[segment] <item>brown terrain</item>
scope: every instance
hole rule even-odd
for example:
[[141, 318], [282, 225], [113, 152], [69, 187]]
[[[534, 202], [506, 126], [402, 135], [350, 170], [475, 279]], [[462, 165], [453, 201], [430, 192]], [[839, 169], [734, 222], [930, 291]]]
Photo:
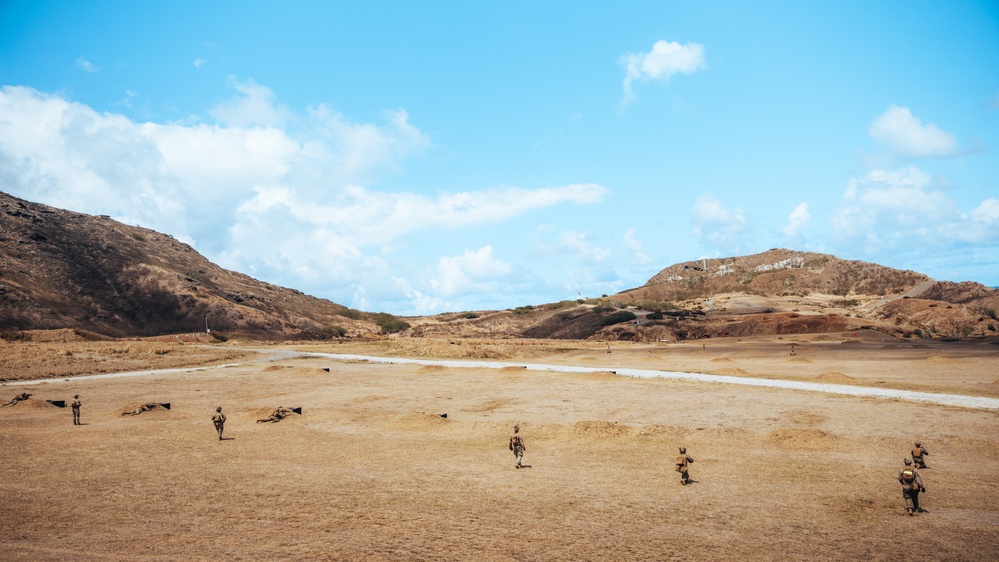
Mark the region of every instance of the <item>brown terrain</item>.
[[[336, 344], [270, 345], [238, 366], [204, 367], [199, 346], [174, 342], [168, 356], [194, 353], [199, 366], [186, 372], [0, 385], [3, 402], [24, 391], [33, 397], [0, 411], [0, 542], [6, 560], [186, 560], [190, 559], [489, 560], [839, 559], [908, 560], [915, 544], [926, 559], [992, 560], [999, 549], [999, 505], [993, 494], [999, 463], [998, 410], [707, 382], [627, 378], [609, 372], [624, 368], [674, 370], [999, 397], [998, 347], [987, 342], [897, 342], [876, 331], [815, 336], [733, 338], [673, 344], [487, 340], [461, 341], [400, 339]], [[515, 365], [502, 368], [402, 365], [272, 354], [281, 351], [410, 356], [419, 349], [421, 358], [471, 359], [486, 356]], [[896, 478], [902, 459], [918, 438], [930, 452], [921, 501], [927, 512], [907, 518]], [[506, 443], [514, 423], [520, 423], [527, 447], [524, 469], [516, 470]], [[694, 484], [683, 487], [672, 467], [679, 446], [688, 447]], [[522, 369], [520, 362], [591, 367], [588, 375]], [[83, 426], [73, 426], [70, 411], [44, 402], [70, 399], [81, 394]], [[280, 404], [303, 411], [273, 425], [254, 423]], [[219, 404], [228, 416], [224, 441], [219, 441], [209, 419]], [[172, 405], [131, 417], [120, 414], [148, 401]], [[230, 342], [212, 349], [225, 355], [243, 352]], [[74, 342], [46, 342], [54, 355]]]
[[[0, 560], [262, 560], [641, 560], [912, 559], [993, 560], [999, 550], [999, 504], [993, 494], [999, 463], [998, 291], [973, 283], [938, 282], [917, 273], [793, 250], [670, 265], [642, 287], [600, 298], [412, 318], [361, 312], [221, 269], [169, 236], [111, 220], [55, 209], [0, 194], [0, 405], [26, 391], [32, 397], [0, 410]], [[928, 447], [923, 514], [906, 517], [896, 476], [915, 439]], [[526, 439], [528, 468], [517, 470], [506, 443], [515, 422]], [[626, 369], [707, 374], [706, 380], [621, 377]], [[679, 445], [688, 447], [694, 484], [682, 487], [673, 467]], [[303, 409], [277, 424], [256, 424], [279, 406]], [[845, 395], [840, 390], [911, 391], [923, 394], [891, 397]], [[209, 420], [219, 404], [229, 418], [221, 442]], [[411, 359], [423, 364], [391, 364], [316, 353]], [[81, 395], [83, 426], [74, 426], [69, 406], [74, 394]], [[771, 381], [816, 384], [808, 390], [750, 385]], [[533, 368], [536, 364], [583, 367], [583, 374]], [[169, 404], [135, 416], [121, 415], [146, 403]], [[211, 335], [203, 331], [205, 315], [214, 320]]]

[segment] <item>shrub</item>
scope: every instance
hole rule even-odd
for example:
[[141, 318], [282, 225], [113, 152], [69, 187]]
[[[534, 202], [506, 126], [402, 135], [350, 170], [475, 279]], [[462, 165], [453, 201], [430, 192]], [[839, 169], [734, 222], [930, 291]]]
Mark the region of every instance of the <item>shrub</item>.
[[459, 316], [459, 318], [468, 319], [475, 319], [479, 318], [479, 314], [474, 312], [465, 312]]
[[602, 319], [600, 323], [601, 326], [608, 326], [634, 320], [636, 319], [636, 315], [629, 311], [618, 311]]
[[517, 315], [525, 315], [530, 313], [534, 311], [534, 307], [531, 305], [521, 306], [513, 309], [513, 313]]
[[979, 310], [980, 313], [994, 320], [999, 320], [999, 316], [994, 308], [983, 306]]
[[319, 339], [324, 340], [329, 340], [335, 338], [341, 338], [346, 337], [346, 331], [343, 327], [336, 325], [326, 327], [320, 330], [319, 335]]
[[30, 335], [22, 331], [14, 329], [7, 329], [0, 332], [0, 339], [8, 341], [30, 341], [31, 339]]
[[383, 313], [378, 313], [373, 316], [373, 320], [380, 327], [383, 334], [390, 334], [400, 332], [410, 328], [410, 324], [397, 318], [391, 314]]
[[663, 313], [659, 311], [655, 311], [655, 312], [650, 313], [645, 317], [649, 320], [660, 320], [664, 317]]

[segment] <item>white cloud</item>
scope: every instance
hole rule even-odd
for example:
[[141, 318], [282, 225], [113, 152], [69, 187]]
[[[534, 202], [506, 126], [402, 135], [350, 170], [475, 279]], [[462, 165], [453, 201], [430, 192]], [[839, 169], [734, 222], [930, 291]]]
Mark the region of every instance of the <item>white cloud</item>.
[[94, 73], [99, 71], [100, 69], [95, 65], [83, 57], [78, 57], [76, 60], [76, 66], [84, 71], [88, 73]]
[[894, 171], [876, 170], [861, 178], [851, 180], [845, 191], [842, 206], [832, 215], [832, 223], [837, 240], [844, 248], [876, 256], [903, 253], [918, 253], [957, 248], [969, 244], [999, 244], [999, 200], [992, 198], [986, 199], [970, 212], [962, 212], [946, 191], [934, 187], [932, 177], [912, 165]]
[[401, 170], [404, 159], [432, 147], [431, 139], [414, 125], [402, 109], [384, 112], [384, 123], [357, 123], [320, 105], [297, 116], [278, 103], [269, 88], [239, 84], [237, 100], [218, 104], [225, 118], [239, 122], [248, 105], [263, 104], [273, 123], [297, 122], [294, 133], [275, 125], [181, 124], [141, 123], [29, 88], [4, 86], [0, 91], [0, 179], [5, 191], [31, 200], [93, 214], [108, 214], [121, 221], [160, 230], [191, 244], [219, 264], [276, 283], [293, 287], [357, 307], [400, 308], [441, 305], [441, 291], [456, 295], [482, 285], [489, 276], [501, 274], [510, 266], [494, 257], [492, 246], [433, 262], [407, 252], [412, 236], [493, 224], [547, 208], [601, 201], [609, 191], [597, 184], [578, 184], [532, 189], [510, 186], [427, 195], [413, 191], [379, 192], [359, 183]]
[[625, 246], [631, 251], [633, 260], [641, 265], [648, 265], [653, 263], [656, 261], [645, 253], [641, 243], [636, 236], [636, 228], [629, 228], [625, 233], [623, 241]]
[[624, 96], [622, 100], [622, 105], [626, 105], [635, 99], [632, 87], [633, 81], [666, 80], [672, 75], [678, 73], [691, 74], [706, 66], [704, 55], [704, 46], [696, 43], [681, 44], [659, 40], [653, 46], [649, 53], [628, 53], [620, 58], [620, 64], [625, 67], [626, 73], [623, 83]]
[[753, 249], [752, 233], [748, 227], [746, 218], [742, 209], [729, 210], [713, 197], [709, 195], [702, 195], [696, 201], [694, 207], [694, 235], [716, 251], [730, 255], [736, 255]]
[[195, 68], [200, 69], [202, 66], [208, 62], [206, 59], [196, 58], [192, 63]]
[[276, 94], [269, 88], [258, 84], [252, 80], [242, 83], [230, 78], [231, 85], [242, 95], [238, 97], [222, 101], [208, 111], [210, 115], [224, 125], [229, 126], [252, 127], [256, 126], [271, 127], [279, 127], [286, 124], [292, 120], [294, 114], [287, 106], [277, 103]]
[[439, 259], [438, 266], [438, 278], [432, 280], [431, 284], [442, 297], [449, 297], [460, 294], [488, 291], [493, 287], [491, 281], [509, 274], [513, 271], [512, 266], [506, 262], [496, 259], [493, 255], [493, 249], [489, 244], [474, 252], [467, 250], [459, 256], [446, 256]]
[[933, 122], [923, 126], [920, 120], [914, 116], [908, 108], [891, 105], [887, 111], [873, 121], [869, 129], [870, 136], [878, 142], [888, 146], [902, 156], [909, 157], [937, 157], [953, 155], [957, 152], [958, 144], [954, 136], [939, 129]]
[[788, 238], [796, 238], [800, 237], [801, 233], [808, 225], [810, 218], [809, 206], [807, 202], [802, 202], [789, 215], [787, 224], [781, 228], [781, 232]]

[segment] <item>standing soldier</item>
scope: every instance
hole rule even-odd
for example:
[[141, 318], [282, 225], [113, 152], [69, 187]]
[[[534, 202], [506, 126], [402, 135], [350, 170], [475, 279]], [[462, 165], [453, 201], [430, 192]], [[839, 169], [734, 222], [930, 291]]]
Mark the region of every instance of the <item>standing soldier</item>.
[[693, 458], [686, 454], [686, 447], [680, 447], [679, 450], [680, 454], [677, 458], [676, 463], [676, 471], [680, 473], [681, 479], [681, 485], [687, 485], [690, 481], [688, 469], [688, 464], [694, 462]]
[[79, 394], [74, 395], [74, 399], [71, 404], [72, 411], [73, 415], [73, 421], [74, 425], [82, 425], [80, 418], [80, 409], [82, 404], [79, 398]]
[[216, 413], [212, 416], [212, 421], [218, 433], [218, 439], [221, 440], [223, 439], [222, 434], [223, 434], [224, 424], [226, 420], [226, 416], [222, 412], [222, 407], [218, 406], [216, 409]]
[[515, 467], [518, 469], [522, 468], [522, 463], [523, 455], [526, 449], [524, 445], [523, 438], [519, 433], [519, 425], [514, 425], [514, 431], [509, 440], [509, 448], [514, 454], [517, 460]]
[[926, 511], [919, 507], [919, 502], [918, 497], [919, 493], [926, 491], [918, 472], [912, 465], [912, 461], [905, 457], [903, 467], [899, 472], [898, 479], [902, 486], [902, 492], [906, 507], [906, 511], [909, 516], [914, 515], [914, 512], [921, 512]]
[[912, 459], [916, 468], [928, 468], [925, 464], [923, 457], [929, 454], [927, 450], [920, 445], [922, 444], [918, 441], [914, 443], [914, 447], [911, 452]]

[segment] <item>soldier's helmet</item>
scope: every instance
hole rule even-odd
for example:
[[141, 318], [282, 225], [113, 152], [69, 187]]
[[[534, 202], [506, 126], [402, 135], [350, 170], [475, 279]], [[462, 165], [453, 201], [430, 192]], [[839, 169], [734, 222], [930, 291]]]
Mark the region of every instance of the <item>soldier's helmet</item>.
[[911, 465], [912, 463], [911, 459], [905, 458], [903, 460], [905, 465]]
[[684, 447], [680, 447], [679, 450], [681, 454], [685, 454], [686, 452], [686, 448]]
[[221, 406], [218, 406], [216, 409], [217, 412], [221, 412], [222, 408]]
[[79, 395], [77, 394], [78, 395], [74, 395], [74, 398], [79, 398]]
[[515, 431], [518, 431], [519, 429], [519, 425], [515, 425], [514, 428]]
[[921, 447], [921, 443], [918, 441], [913, 444], [917, 447]]

